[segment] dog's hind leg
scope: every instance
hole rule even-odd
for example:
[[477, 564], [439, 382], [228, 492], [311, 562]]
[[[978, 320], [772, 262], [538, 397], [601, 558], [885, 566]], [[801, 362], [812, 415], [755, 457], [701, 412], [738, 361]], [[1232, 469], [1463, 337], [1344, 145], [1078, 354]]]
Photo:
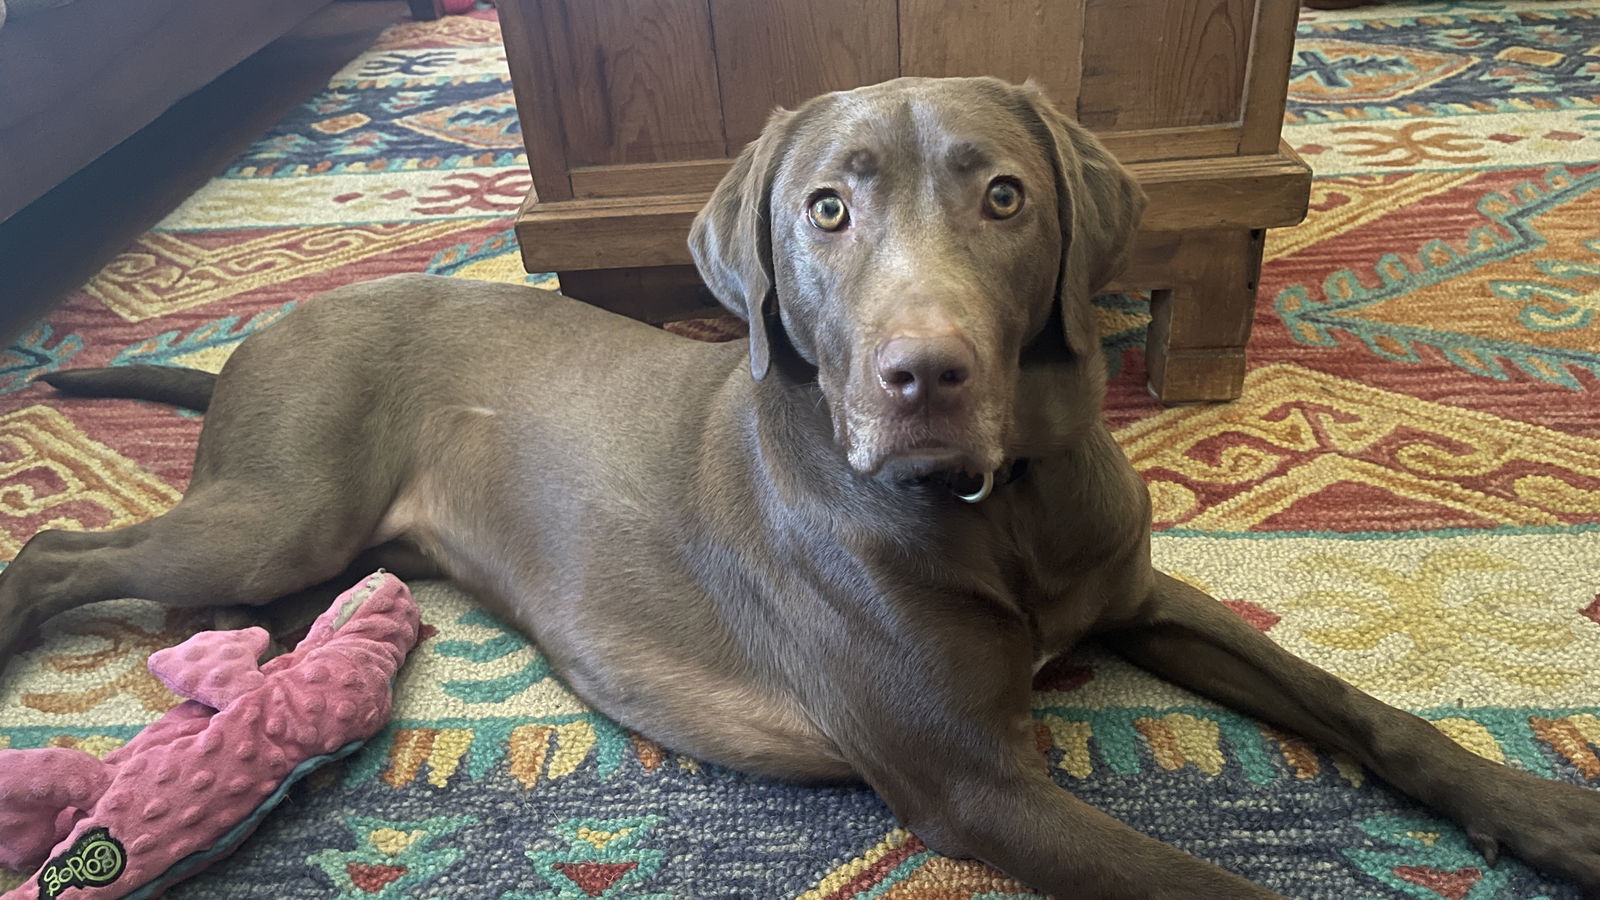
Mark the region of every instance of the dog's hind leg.
[[7, 660], [20, 640], [56, 614], [93, 602], [134, 596], [182, 607], [258, 605], [320, 583], [341, 573], [367, 545], [381, 510], [352, 510], [306, 489], [266, 489], [223, 478], [197, 485], [168, 513], [125, 528], [100, 532], [42, 531], [30, 540], [0, 575], [0, 666]]
[[381, 569], [407, 582], [447, 577], [436, 561], [407, 540], [397, 539], [377, 545], [361, 552], [336, 575], [317, 584], [291, 592], [263, 607], [234, 606], [218, 612], [211, 627], [221, 630], [235, 630], [253, 625], [265, 627], [274, 638], [269, 651], [273, 656], [291, 648], [278, 642], [280, 638], [300, 632], [311, 624], [337, 597], [363, 578]]
[[1136, 663], [1187, 688], [1351, 756], [1397, 788], [1460, 823], [1470, 839], [1492, 866], [1502, 850], [1510, 850], [1534, 865], [1577, 881], [1588, 898], [1600, 898], [1600, 791], [1546, 779], [1484, 758], [1456, 743], [1428, 721], [1385, 704], [1336, 677], [1293, 656], [1207, 594], [1158, 572], [1151, 595], [1137, 618], [1101, 635], [1102, 641]]

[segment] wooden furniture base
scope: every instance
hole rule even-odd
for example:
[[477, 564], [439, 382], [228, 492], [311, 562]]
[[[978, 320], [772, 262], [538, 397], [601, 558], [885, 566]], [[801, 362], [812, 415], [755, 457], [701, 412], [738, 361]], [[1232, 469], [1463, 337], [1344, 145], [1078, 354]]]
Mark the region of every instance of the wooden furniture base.
[[443, 9], [440, 0], [409, 0], [409, 4], [412, 18], [417, 21], [429, 21], [439, 19], [443, 14]]
[[1245, 350], [1254, 318], [1258, 278], [1265, 233], [1262, 229], [1230, 229], [1211, 231], [1178, 233], [1163, 248], [1166, 257], [1158, 264], [1145, 263], [1118, 281], [1125, 287], [1154, 286], [1151, 292], [1151, 322], [1146, 340], [1146, 361], [1150, 391], [1165, 403], [1185, 403], [1234, 399], [1241, 393], [1246, 366]]
[[1139, 178], [1150, 198], [1131, 266], [1113, 287], [1154, 292], [1148, 351], [1150, 388], [1165, 402], [1227, 400], [1240, 393], [1264, 229], [1297, 223], [1307, 211], [1311, 172], [1280, 140], [1298, 1], [1284, 0], [854, 0], [497, 0], [534, 188], [517, 218], [516, 231], [528, 271], [558, 273], [567, 294], [654, 323], [718, 312], [691, 269], [686, 239], [691, 221], [741, 148], [757, 135], [774, 106], [792, 107], [813, 96], [901, 76], [993, 75], [1016, 82], [1032, 77], [1061, 109], [1074, 113]]

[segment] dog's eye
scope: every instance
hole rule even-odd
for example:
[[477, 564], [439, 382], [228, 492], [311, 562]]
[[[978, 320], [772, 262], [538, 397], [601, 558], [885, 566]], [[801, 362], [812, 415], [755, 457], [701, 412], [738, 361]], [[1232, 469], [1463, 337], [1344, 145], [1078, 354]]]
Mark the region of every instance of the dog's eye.
[[812, 225], [821, 230], [831, 232], [840, 230], [848, 224], [849, 217], [847, 207], [841, 198], [830, 192], [825, 192], [814, 197], [808, 209], [808, 217]]
[[997, 219], [1006, 219], [1018, 214], [1023, 203], [1023, 194], [1021, 185], [1010, 178], [997, 178], [990, 183], [986, 194], [984, 211], [989, 217]]

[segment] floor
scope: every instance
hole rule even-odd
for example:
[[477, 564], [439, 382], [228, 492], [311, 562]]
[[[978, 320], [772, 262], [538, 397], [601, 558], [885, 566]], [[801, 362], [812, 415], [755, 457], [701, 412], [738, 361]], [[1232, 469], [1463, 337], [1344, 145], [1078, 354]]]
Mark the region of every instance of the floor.
[[0, 225], [0, 259], [5, 259], [5, 302], [0, 305], [0, 348], [8, 343], [209, 180], [272, 125], [326, 84], [332, 74], [371, 45], [383, 28], [409, 13], [406, 0], [339, 0], [167, 111], [160, 118]]
[[[1288, 650], [1427, 720], [1474, 753], [1569, 783], [1600, 787], [1600, 405], [1600, 9], [1593, 0], [1420, 0], [1301, 17], [1283, 138], [1316, 169], [1307, 222], [1269, 233], [1243, 397], [1231, 404], [1162, 409], [1145, 392], [1148, 306], [1139, 296], [1100, 297], [1097, 316], [1109, 362], [1106, 420], [1151, 489], [1156, 565], [1205, 590]], [[239, 850], [168, 894], [174, 900], [278, 900], [468, 896], [487, 899], [1021, 900], [1035, 896], [978, 863], [941, 858], [902, 828], [870, 790], [789, 786], [698, 763], [631, 732], [576, 699], [523, 636], [444, 583], [417, 582], [425, 634], [396, 683], [392, 722], [354, 755], [303, 780]], [[202, 418], [161, 404], [64, 397], [32, 379], [55, 369], [144, 363], [217, 369], [239, 344], [324, 289], [400, 272], [526, 284], [512, 222], [530, 183], [501, 34], [489, 10], [389, 29], [311, 101], [299, 104], [115, 263], [69, 297], [0, 364], [0, 561], [45, 527], [82, 531], [128, 526], [167, 511], [189, 482]], [[1462, 832], [1385, 787], [1360, 765], [1185, 692], [1090, 646], [1040, 671], [1031, 712], [1040, 757], [1057, 783], [1115, 819], [1294, 897], [1376, 900], [1578, 900], [1579, 891], [1505, 857], [1490, 868]], [[115, 751], [178, 701], [145, 662], [213, 621], [143, 599], [102, 602], [57, 618], [0, 672], [0, 748]], [[467, 315], [430, 358], [426, 333], [381, 360], [469, 373], [483, 326]]]

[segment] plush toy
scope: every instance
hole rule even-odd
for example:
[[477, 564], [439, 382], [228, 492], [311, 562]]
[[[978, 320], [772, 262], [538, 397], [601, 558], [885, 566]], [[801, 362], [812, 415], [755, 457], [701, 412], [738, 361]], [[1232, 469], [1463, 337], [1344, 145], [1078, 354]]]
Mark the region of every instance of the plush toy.
[[152, 896], [232, 851], [280, 800], [293, 782], [326, 762], [351, 752], [385, 725], [391, 713], [391, 681], [418, 639], [419, 613], [404, 583], [381, 570], [339, 596], [294, 651], [258, 665], [270, 637], [261, 629], [204, 632], [149, 657], [149, 669], [186, 701], [102, 759], [69, 748], [0, 751], [0, 866], [36, 873], [0, 900], [102, 900]]

